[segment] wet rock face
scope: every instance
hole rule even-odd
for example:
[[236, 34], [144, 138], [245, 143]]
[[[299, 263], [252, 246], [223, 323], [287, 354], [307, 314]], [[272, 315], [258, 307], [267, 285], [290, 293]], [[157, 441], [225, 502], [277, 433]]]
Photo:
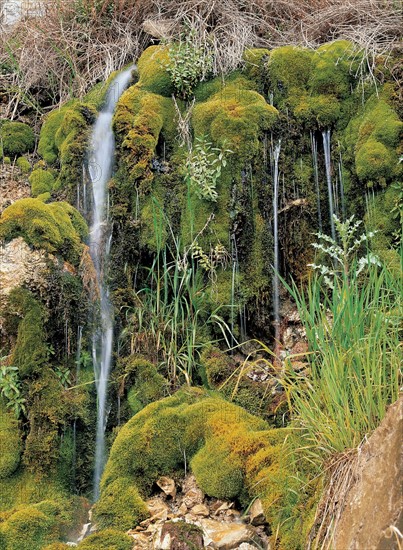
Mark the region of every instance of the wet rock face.
[[362, 448], [357, 460], [356, 471], [356, 481], [350, 490], [347, 499], [347, 504], [336, 527], [334, 549], [339, 550], [354, 550], [358, 549], [373, 550], [392, 550], [400, 548], [399, 541], [399, 535], [403, 530], [403, 514], [401, 510], [401, 502], [402, 492], [401, 475], [403, 468], [403, 458], [401, 446], [401, 439], [403, 431], [403, 396], [391, 406], [380, 426], [372, 435]]
[[207, 498], [198, 486], [193, 475], [188, 475], [179, 487], [172, 478], [165, 477], [160, 478], [156, 485], [161, 489], [160, 493], [155, 495], [146, 502], [151, 517], [141, 522], [135, 529], [130, 530], [127, 534], [133, 538], [135, 548], [139, 550], [194, 550], [204, 548], [212, 550], [251, 550], [259, 548], [269, 550], [267, 533], [268, 527], [263, 514], [262, 504], [259, 499], [255, 500], [249, 511], [249, 516], [241, 517], [241, 512], [236, 509], [233, 502]]
[[45, 252], [41, 250], [32, 250], [26, 243], [23, 238], [19, 237], [0, 247], [0, 298], [6, 296], [15, 288], [23, 285], [40, 290], [46, 290], [48, 285], [47, 278], [49, 271], [49, 255]]

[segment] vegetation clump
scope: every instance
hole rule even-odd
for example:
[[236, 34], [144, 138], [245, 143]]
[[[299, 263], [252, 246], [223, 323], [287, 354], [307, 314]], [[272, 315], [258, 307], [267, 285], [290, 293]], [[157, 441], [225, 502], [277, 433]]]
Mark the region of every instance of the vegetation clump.
[[0, 457], [0, 479], [6, 478], [13, 474], [17, 468], [20, 462], [21, 448], [21, 435], [16, 417], [12, 412], [8, 411], [1, 399], [0, 404], [0, 447], [2, 451]]
[[35, 143], [35, 136], [32, 128], [24, 123], [7, 121], [0, 126], [0, 150], [4, 156], [8, 155], [11, 157], [19, 156], [33, 150]]
[[80, 550], [131, 550], [133, 547], [133, 539], [129, 536], [113, 529], [104, 529], [85, 538], [79, 545]]
[[65, 202], [56, 202], [47, 204], [36, 198], [19, 199], [3, 211], [0, 220], [0, 240], [8, 241], [21, 236], [30, 245], [38, 249], [43, 249], [50, 253], [58, 253], [73, 264], [78, 265], [82, 250], [82, 242], [87, 234], [87, 227], [85, 221], [75, 208]]
[[38, 168], [33, 171], [29, 177], [29, 181], [31, 185], [31, 191], [33, 197], [37, 197], [45, 193], [50, 193], [53, 189], [55, 184], [55, 180], [53, 175], [51, 171]]

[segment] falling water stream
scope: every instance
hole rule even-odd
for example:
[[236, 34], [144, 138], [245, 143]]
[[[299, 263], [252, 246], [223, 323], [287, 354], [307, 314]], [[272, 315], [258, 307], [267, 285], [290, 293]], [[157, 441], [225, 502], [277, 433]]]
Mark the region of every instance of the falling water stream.
[[323, 139], [323, 143], [325, 159], [326, 177], [328, 190], [329, 210], [330, 223], [331, 227], [331, 232], [333, 240], [336, 240], [335, 225], [333, 216], [335, 212], [334, 206], [333, 195], [333, 189], [331, 173], [331, 142], [330, 131], [329, 129], [322, 132]]
[[281, 140], [279, 140], [273, 150], [273, 226], [274, 248], [274, 259], [273, 290], [273, 308], [274, 316], [275, 336], [276, 342], [279, 342], [280, 334], [280, 307], [279, 284], [279, 249], [278, 226], [279, 189], [279, 158], [281, 147]]
[[133, 67], [130, 67], [119, 74], [112, 83], [108, 91], [105, 105], [98, 117], [92, 132], [89, 151], [89, 173], [93, 196], [92, 207], [92, 221], [90, 229], [90, 251], [96, 272], [100, 298], [100, 322], [94, 331], [92, 341], [92, 350], [97, 392], [97, 420], [94, 477], [94, 501], [99, 498], [99, 485], [105, 462], [105, 430], [107, 419], [107, 389], [112, 357], [113, 333], [113, 309], [110, 301], [109, 290], [105, 276], [111, 243], [111, 229], [108, 220], [108, 182], [112, 174], [114, 158], [115, 142], [112, 127], [112, 118], [118, 99], [129, 83]]

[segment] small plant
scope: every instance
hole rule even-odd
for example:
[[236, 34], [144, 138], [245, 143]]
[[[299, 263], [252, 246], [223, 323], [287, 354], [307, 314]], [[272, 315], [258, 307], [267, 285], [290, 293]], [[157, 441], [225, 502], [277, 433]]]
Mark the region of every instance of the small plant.
[[169, 61], [165, 67], [170, 77], [173, 85], [178, 96], [184, 99], [189, 99], [193, 94], [194, 89], [197, 83], [202, 80], [211, 72], [212, 66], [212, 55], [204, 45], [197, 45], [196, 34], [194, 29], [190, 29], [189, 32], [183, 34], [178, 42], [172, 43], [169, 48]]
[[[20, 417], [21, 413], [26, 413], [26, 409], [25, 404], [26, 400], [22, 397], [21, 386], [18, 375], [18, 367], [3, 364], [0, 368], [0, 395], [4, 396], [7, 402], [6, 406], [14, 411], [16, 418]], [[0, 359], [4, 360], [5, 356]]]
[[196, 192], [199, 197], [213, 202], [217, 202], [218, 194], [216, 188], [217, 183], [222, 171], [226, 164], [225, 154], [233, 152], [228, 149], [223, 149], [212, 147], [212, 143], [207, 141], [206, 137], [196, 138], [196, 143], [193, 150], [189, 155], [187, 163], [187, 175], [190, 185]]
[[351, 275], [352, 266], [354, 263], [354, 275], [356, 276], [367, 266], [370, 264], [381, 266], [379, 258], [369, 251], [357, 259], [357, 256], [364, 243], [368, 244], [369, 240], [375, 235], [375, 232], [362, 233], [359, 237], [356, 232], [362, 223], [360, 220], [354, 221], [354, 215], [349, 218], [345, 222], [341, 222], [335, 214], [334, 217], [335, 227], [341, 244], [340, 245], [331, 237], [322, 233], [316, 233], [320, 242], [311, 244], [315, 249], [324, 254], [326, 258], [330, 260], [329, 265], [319, 264], [313, 263], [308, 265], [321, 274], [325, 283], [329, 288], [333, 289], [335, 280], [345, 277], [348, 279]]

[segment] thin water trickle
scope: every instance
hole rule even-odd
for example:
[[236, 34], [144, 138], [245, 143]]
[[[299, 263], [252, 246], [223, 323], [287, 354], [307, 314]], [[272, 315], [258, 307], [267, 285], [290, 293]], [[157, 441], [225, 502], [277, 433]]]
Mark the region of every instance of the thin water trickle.
[[314, 174], [314, 178], [316, 194], [317, 205], [318, 223], [318, 228], [320, 233], [322, 233], [322, 218], [320, 196], [319, 178], [318, 165], [318, 158], [317, 145], [316, 138], [311, 130], [310, 138], [311, 136], [311, 144], [313, 164]]
[[336, 240], [335, 226], [333, 217], [335, 212], [334, 208], [333, 191], [333, 187], [331, 173], [331, 140], [330, 129], [329, 129], [322, 132], [325, 160], [326, 176], [328, 192], [329, 208], [329, 213], [331, 230], [332, 238]]
[[95, 267], [100, 296], [100, 322], [94, 331], [92, 351], [97, 393], [97, 420], [94, 477], [94, 501], [99, 498], [99, 486], [105, 462], [105, 432], [107, 417], [107, 389], [112, 357], [113, 341], [113, 310], [109, 295], [109, 291], [105, 275], [111, 243], [111, 229], [108, 223], [108, 212], [109, 208], [108, 193], [108, 183], [112, 174], [114, 158], [115, 143], [112, 125], [113, 114], [118, 100], [120, 96], [129, 84], [133, 66], [118, 75], [109, 89], [104, 109], [100, 112], [92, 132], [89, 153], [89, 172], [93, 195], [92, 208], [92, 222], [90, 230], [90, 252]]
[[280, 307], [279, 284], [279, 247], [278, 224], [279, 196], [279, 159], [281, 148], [281, 140], [279, 140], [273, 149], [272, 154], [273, 186], [273, 227], [274, 249], [274, 257], [273, 290], [273, 312], [274, 316], [275, 338], [278, 343], [280, 334]]

